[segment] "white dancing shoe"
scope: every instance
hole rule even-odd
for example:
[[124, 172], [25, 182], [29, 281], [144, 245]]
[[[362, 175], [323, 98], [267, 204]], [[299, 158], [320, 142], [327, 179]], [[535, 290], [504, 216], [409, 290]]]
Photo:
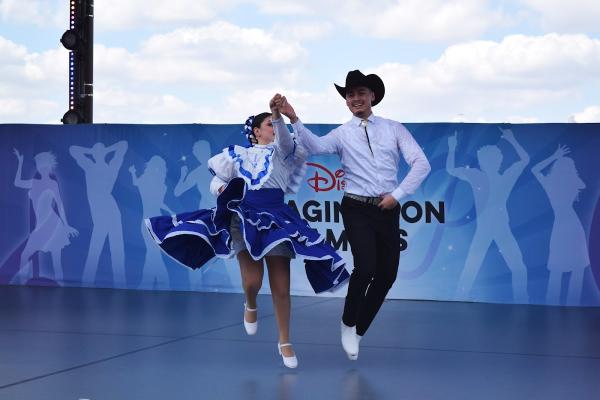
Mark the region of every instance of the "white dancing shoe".
[[278, 343], [278, 352], [279, 354], [282, 358], [284, 365], [288, 368], [296, 368], [298, 365], [298, 361], [296, 355], [288, 357], [284, 356], [281, 350], [282, 347], [286, 347], [293, 346], [289, 343], [284, 343], [282, 344]]
[[362, 337], [356, 334], [356, 326], [348, 327], [342, 320], [341, 325], [341, 338], [342, 346], [347, 355], [350, 360], [357, 360], [359, 351], [359, 343]]
[[254, 335], [257, 333], [257, 329], [258, 321], [254, 322], [250, 322], [246, 321], [245, 315], [245, 311], [254, 312], [258, 311], [255, 307], [255, 309], [251, 309], [247, 307], [246, 303], [244, 303], [244, 316], [243, 320], [245, 329], [247, 334], [250, 335]]

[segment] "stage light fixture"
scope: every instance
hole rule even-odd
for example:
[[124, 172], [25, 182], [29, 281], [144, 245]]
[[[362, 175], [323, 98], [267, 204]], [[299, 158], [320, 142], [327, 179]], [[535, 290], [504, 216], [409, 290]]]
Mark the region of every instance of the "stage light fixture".
[[71, 50], [71, 51], [76, 50], [79, 45], [80, 41], [80, 40], [77, 33], [74, 29], [70, 29], [66, 31], [65, 31], [62, 36], [60, 40], [60, 41], [66, 49]]
[[73, 109], [69, 109], [63, 116], [61, 120], [62, 124], [78, 124], [83, 122], [83, 118], [81, 114], [77, 110]]

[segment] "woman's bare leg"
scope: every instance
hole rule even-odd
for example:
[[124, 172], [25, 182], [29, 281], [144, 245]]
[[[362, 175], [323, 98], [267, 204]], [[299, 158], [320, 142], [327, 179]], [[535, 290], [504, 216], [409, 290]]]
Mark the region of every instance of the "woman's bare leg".
[[[291, 301], [290, 294], [290, 258], [281, 256], [267, 256], [266, 259], [268, 269], [269, 279], [273, 303], [279, 331], [279, 343], [290, 343], [290, 333], [289, 335]], [[281, 347], [282, 354], [287, 357], [291, 357], [295, 354], [291, 346]]]
[[[257, 295], [261, 287], [264, 273], [264, 268], [262, 260], [258, 261], [254, 260], [250, 255], [247, 250], [242, 250], [237, 256], [239, 262], [243, 288], [245, 296], [246, 308], [251, 309], [256, 309], [257, 305], [256, 301]], [[244, 319], [248, 322], [257, 322], [257, 311], [245, 311]]]

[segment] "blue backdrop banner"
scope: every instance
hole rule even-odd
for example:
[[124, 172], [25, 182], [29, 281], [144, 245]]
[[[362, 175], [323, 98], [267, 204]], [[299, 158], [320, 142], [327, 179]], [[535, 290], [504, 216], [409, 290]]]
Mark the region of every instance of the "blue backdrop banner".
[[[423, 148], [433, 168], [430, 175], [417, 192], [401, 203], [402, 250], [398, 278], [388, 297], [393, 298], [600, 306], [600, 124], [522, 124], [405, 124]], [[239, 125], [0, 125], [1, 179], [0, 284], [18, 284], [241, 292], [240, 277], [236, 260], [213, 259], [198, 271], [190, 271], [163, 254], [146, 231], [142, 218], [213, 207], [216, 199], [207, 191], [211, 177], [205, 162], [227, 145], [245, 143]], [[308, 170], [298, 194], [286, 198], [291, 206], [329, 239], [352, 268], [352, 258], [338, 207], [346, 184], [337, 156], [312, 156], [308, 161]], [[292, 261], [292, 294], [313, 295], [300, 259]], [[336, 125], [308, 125], [316, 134], [325, 134]], [[407, 165], [400, 166], [399, 179], [406, 175]], [[345, 296], [345, 288], [328, 295]]]

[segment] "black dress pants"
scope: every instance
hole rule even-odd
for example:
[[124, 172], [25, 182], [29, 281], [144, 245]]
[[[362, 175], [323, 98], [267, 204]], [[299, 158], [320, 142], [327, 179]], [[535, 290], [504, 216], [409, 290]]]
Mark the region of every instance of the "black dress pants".
[[400, 253], [400, 232], [399, 221], [400, 205], [390, 210], [382, 210], [375, 205], [371, 205], [344, 196], [341, 205], [341, 210], [346, 234], [348, 238], [354, 260], [354, 266], [349, 283], [342, 320], [346, 326], [356, 326], [356, 333], [362, 336], [366, 332], [380, 308], [397, 275]]

